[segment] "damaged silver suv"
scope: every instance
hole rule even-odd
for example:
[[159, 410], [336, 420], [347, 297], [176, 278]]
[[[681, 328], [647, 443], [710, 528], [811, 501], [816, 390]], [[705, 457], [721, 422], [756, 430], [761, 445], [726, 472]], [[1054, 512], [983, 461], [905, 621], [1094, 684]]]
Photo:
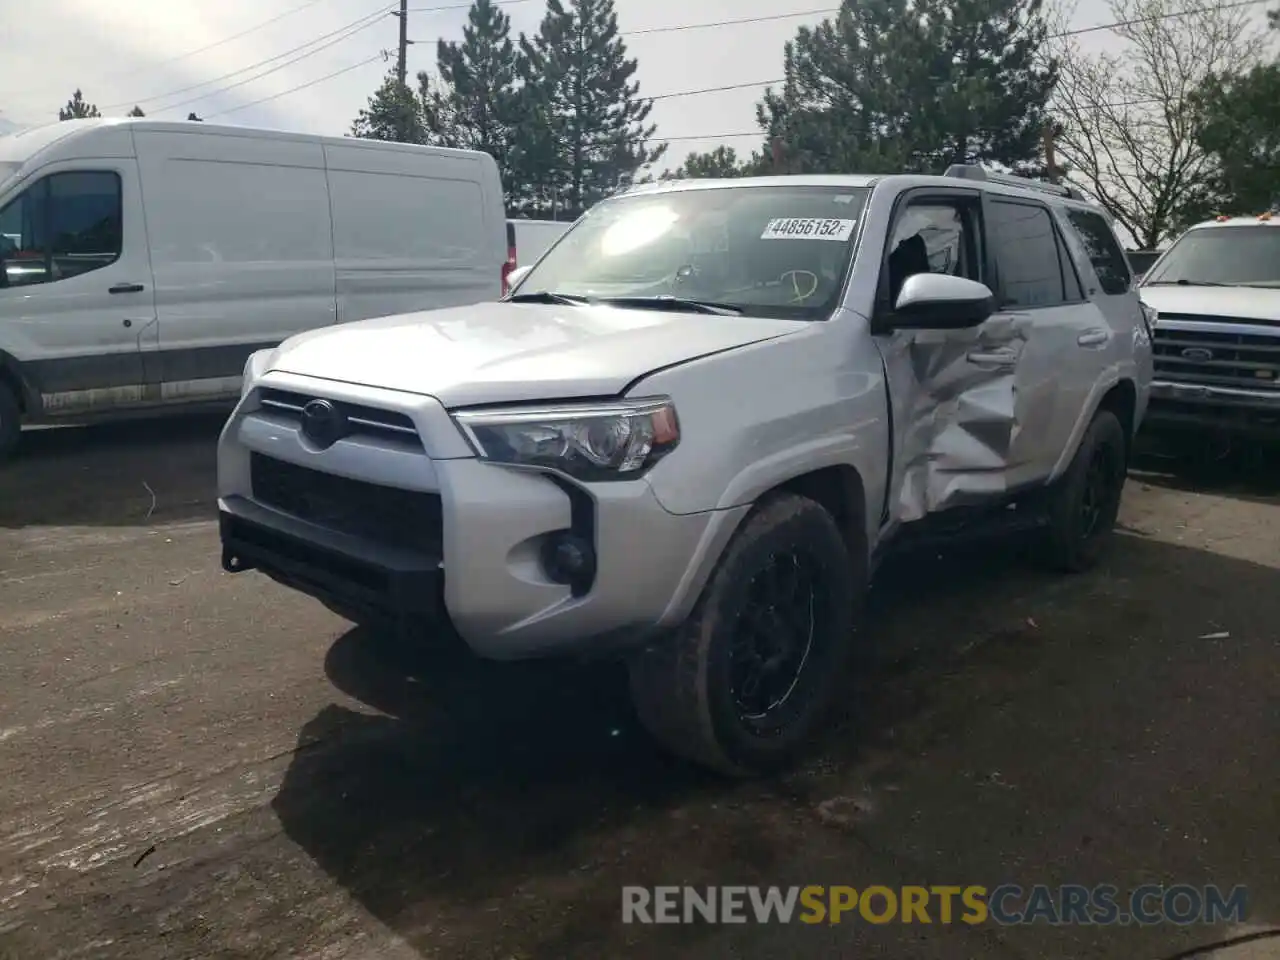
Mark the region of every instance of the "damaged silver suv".
[[[1117, 516], [1131, 440], [1144, 414], [1152, 371], [1151, 332], [1107, 217], [1069, 189], [954, 166], [946, 176], [841, 176], [674, 182], [643, 186], [594, 207], [515, 283], [505, 300], [313, 330], [248, 359], [240, 402], [221, 436], [218, 463], [224, 569], [261, 572], [359, 623], [400, 630], [406, 643], [446, 630], [483, 658], [508, 659], [582, 653], [626, 656], [639, 716], [669, 749], [733, 776], [768, 772], [794, 759], [838, 698], [860, 634], [864, 588], [887, 549], [923, 536], [1020, 528], [1035, 537], [1049, 563], [1078, 571], [1095, 562]], [[1102, 270], [1124, 271], [1124, 287], [1098, 279]]]

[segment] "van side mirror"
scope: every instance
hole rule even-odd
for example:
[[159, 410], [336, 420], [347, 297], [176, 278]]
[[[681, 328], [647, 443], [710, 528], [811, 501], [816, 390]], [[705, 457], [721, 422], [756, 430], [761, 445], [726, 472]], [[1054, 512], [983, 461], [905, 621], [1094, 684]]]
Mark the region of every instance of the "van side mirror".
[[908, 277], [902, 287], [894, 307], [892, 325], [897, 328], [914, 329], [960, 329], [973, 327], [982, 323], [995, 312], [995, 296], [986, 285], [969, 279], [943, 274], [919, 273]]
[[514, 290], [519, 283], [524, 279], [532, 268], [532, 264], [518, 267], [512, 271], [508, 276], [508, 281], [509, 289]]

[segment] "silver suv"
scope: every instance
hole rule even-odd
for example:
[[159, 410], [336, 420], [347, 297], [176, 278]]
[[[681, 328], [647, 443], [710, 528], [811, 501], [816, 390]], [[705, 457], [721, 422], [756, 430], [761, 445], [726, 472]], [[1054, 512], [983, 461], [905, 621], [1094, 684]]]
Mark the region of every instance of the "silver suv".
[[1131, 439], [1145, 412], [1152, 367], [1150, 331], [1107, 217], [1067, 189], [956, 166], [945, 176], [827, 176], [663, 183], [639, 188], [594, 207], [522, 276], [504, 301], [361, 322], [299, 335], [246, 363], [242, 400], [223, 431], [218, 458], [223, 566], [231, 572], [257, 569], [359, 623], [403, 629], [406, 643], [430, 623], [455, 632], [482, 658], [511, 659], [570, 653], [616, 653], [629, 659], [634, 700], [645, 723], [672, 751], [736, 776], [778, 769], [801, 750], [838, 694], [858, 638], [865, 586], [887, 549], [928, 534], [1026, 529], [1056, 567], [1079, 571], [1095, 562], [1118, 513]]

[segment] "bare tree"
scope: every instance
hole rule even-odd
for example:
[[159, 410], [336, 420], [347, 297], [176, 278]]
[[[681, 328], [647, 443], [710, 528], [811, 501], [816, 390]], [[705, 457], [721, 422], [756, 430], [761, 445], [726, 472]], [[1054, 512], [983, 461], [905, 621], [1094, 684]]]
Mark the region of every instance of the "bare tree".
[[1125, 48], [1120, 53], [1082, 51], [1077, 36], [1060, 37], [1052, 47], [1061, 64], [1060, 81], [1051, 107], [1059, 125], [1057, 148], [1068, 179], [1097, 198], [1143, 249], [1151, 249], [1177, 233], [1209, 193], [1213, 164], [1195, 138], [1194, 96], [1211, 75], [1239, 70], [1255, 62], [1263, 46], [1263, 31], [1252, 23], [1248, 7], [1227, 8], [1213, 0], [1108, 0], [1115, 31]]

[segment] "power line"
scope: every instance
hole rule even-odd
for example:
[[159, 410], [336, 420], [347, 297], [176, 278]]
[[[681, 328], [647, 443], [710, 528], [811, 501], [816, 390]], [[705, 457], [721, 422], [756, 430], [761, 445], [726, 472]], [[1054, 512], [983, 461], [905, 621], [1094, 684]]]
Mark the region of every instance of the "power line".
[[112, 110], [131, 105], [141, 105], [163, 100], [218, 83], [239, 75], [286, 58], [293, 54], [341, 34], [345, 34], [329, 43], [325, 43], [282, 66], [286, 66], [341, 41], [375, 24], [392, 9], [392, 5], [384, 4], [379, 9], [277, 55], [229, 72], [220, 76], [161, 94], [139, 99], [133, 99], [106, 105], [103, 110]]
[[[409, 8], [409, 12], [439, 12], [466, 9], [470, 9], [472, 2], [450, 4], [424, 7], [413, 7]], [[500, 5], [504, 7], [520, 3], [534, 2], [534, 0], [501, 0]]]
[[[1230, 3], [1136, 19], [1067, 30], [1048, 35], [1046, 39], [1057, 39], [1147, 22], [1153, 22], [1203, 13], [1217, 12], [1262, 4], [1269, 0], [1236, 0]], [[167, 110], [179, 108], [238, 87], [289, 66], [370, 26], [381, 16], [391, 11], [395, 5], [383, 8], [368, 17], [355, 21], [347, 26], [361, 25], [349, 33], [290, 61], [221, 89], [160, 109]], [[628, 35], [661, 33], [727, 26], [836, 12], [839, 8], [820, 9], [710, 23], [682, 24], [631, 31]], [[641, 99], [655, 101], [777, 85], [786, 82], [785, 77], [665, 93]], [[380, 58], [376, 56], [339, 71], [254, 102], [210, 115], [217, 116], [273, 100], [328, 80]], [[720, 135], [648, 138], [654, 141], [664, 141], [763, 136], [762, 133], [736, 133]], [[410, 12], [435, 12], [470, 8], [470, 2], [426, 7], [409, 8]], [[266, 64], [340, 33], [346, 28], [341, 28], [259, 64]], [[1097, 106], [1117, 107], [1159, 102], [1159, 97]], [[534, 1], [530, 0], [505, 0], [504, 5]], [[245, 72], [249, 67], [224, 76], [220, 80]], [[214, 80], [195, 85], [187, 90], [218, 82]], [[164, 99], [182, 91], [151, 99]], [[151, 101], [141, 100], [139, 104]]]
[[208, 92], [158, 108], [161, 112], [180, 108], [215, 97], [263, 78], [295, 64], [323, 50], [345, 41], [356, 34], [377, 24], [385, 11], [380, 11], [374, 18], [308, 51], [261, 72]]
[[1238, 2], [1229, 3], [1186, 11], [1175, 12], [1152, 17], [1145, 17], [1065, 31], [1048, 35], [1048, 40], [1131, 26], [1143, 23], [1196, 15], [1202, 13], [1212, 13], [1261, 4], [1270, 0], [1238, 0]]
[[199, 48], [150, 64], [140, 69], [117, 75], [119, 77], [132, 76], [149, 69], [170, 64], [199, 55], [242, 38], [280, 21], [294, 14], [314, 6], [323, 0], [305, 0], [307, 1], [244, 30]]
[[[621, 31], [621, 35], [626, 38], [638, 36], [743, 25], [830, 14], [839, 12], [840, 7], [832, 8], [828, 7], [780, 14], [750, 17], [722, 21], [672, 25]], [[417, 43], [425, 42], [430, 43], [449, 38], [438, 37], [427, 41], [413, 41]], [[507, 2], [523, 2], [523, 0], [507, 0]]]
[[378, 54], [316, 79], [298, 85], [289, 89], [260, 99], [206, 115], [205, 120], [247, 109], [282, 97], [329, 80], [378, 60], [386, 60], [386, 56], [382, 53]]

